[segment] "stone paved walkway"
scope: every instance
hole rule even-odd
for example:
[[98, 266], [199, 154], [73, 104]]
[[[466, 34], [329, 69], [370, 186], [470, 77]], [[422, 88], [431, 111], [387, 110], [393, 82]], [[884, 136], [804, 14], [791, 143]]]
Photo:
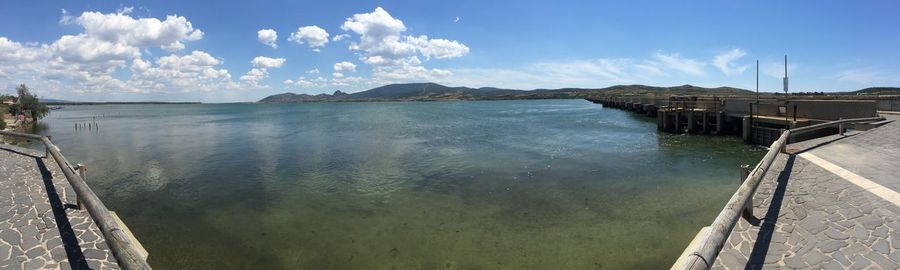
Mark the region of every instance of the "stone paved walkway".
[[742, 219], [737, 224], [715, 263], [714, 269], [804, 268], [821, 269], [900, 269], [900, 207], [854, 184], [799, 155], [805, 152], [811, 153], [886, 187], [897, 187], [891, 184], [900, 181], [900, 154], [900, 121], [879, 128], [845, 137], [832, 136], [790, 145], [787, 150], [795, 155], [780, 154], [754, 196], [754, 215], [757, 219], [752, 222]]
[[114, 258], [106, 245], [101, 233], [86, 211], [74, 209], [75, 194], [54, 160], [41, 158], [43, 152], [7, 145], [0, 145], [0, 269], [119, 269]]

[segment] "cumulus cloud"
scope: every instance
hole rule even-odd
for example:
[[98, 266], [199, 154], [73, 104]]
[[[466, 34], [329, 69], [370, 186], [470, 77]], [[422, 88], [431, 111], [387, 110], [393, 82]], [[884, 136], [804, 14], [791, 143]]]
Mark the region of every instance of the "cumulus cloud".
[[335, 63], [333, 67], [334, 71], [339, 72], [349, 71], [354, 72], [356, 71], [356, 65], [350, 62], [346, 61], [341, 61], [343, 62]]
[[425, 35], [415, 36], [403, 36], [407, 29], [402, 21], [393, 17], [381, 7], [377, 7], [373, 12], [367, 13], [355, 14], [342, 24], [341, 29], [354, 34], [358, 36], [358, 41], [352, 41], [349, 48], [355, 51], [362, 51], [360, 59], [363, 63], [373, 66], [372, 73], [373, 79], [379, 83], [386, 83], [419, 80], [428, 80], [449, 75], [451, 72], [446, 70], [425, 68], [417, 55], [421, 54], [427, 60], [432, 58], [443, 59], [461, 57], [469, 53], [469, 47], [455, 40], [439, 39], [431, 39]]
[[268, 69], [281, 68], [286, 60], [283, 58], [273, 58], [261, 56], [258, 56], [249, 62], [253, 65], [253, 68], [244, 75], [239, 78], [242, 81], [246, 83], [246, 86], [268, 88], [268, 85], [260, 85], [259, 83], [264, 79], [269, 77]]
[[308, 44], [310, 48], [314, 48], [314, 50], [318, 50], [317, 47], [324, 47], [328, 43], [329, 39], [329, 34], [323, 29], [317, 26], [313, 25], [314, 26], [307, 26], [299, 27], [297, 31], [291, 34], [288, 40], [295, 42], [299, 44]]
[[735, 48], [719, 54], [713, 59], [712, 64], [725, 74], [729, 76], [733, 74], [738, 74], [743, 73], [747, 69], [748, 65], [735, 65], [733, 62], [741, 58], [746, 55], [746, 52], [738, 48]]
[[406, 41], [411, 44], [424, 56], [428, 59], [432, 57], [439, 59], [454, 58], [466, 55], [469, 51], [468, 47], [456, 41], [452, 41], [445, 39], [430, 39], [424, 35], [417, 37], [407, 36]]
[[84, 27], [85, 35], [92, 38], [113, 43], [120, 43], [127, 46], [142, 47], [161, 47], [166, 46], [170, 48], [180, 47], [172, 43], [200, 40], [204, 34], [201, 30], [193, 28], [192, 23], [184, 17], [171, 15], [167, 16], [165, 20], [161, 20], [154, 18], [140, 18], [136, 19], [130, 16], [122, 10], [118, 13], [105, 14], [98, 12], [85, 12], [78, 17], [67, 21]]
[[[174, 92], [228, 88], [233, 85], [227, 70], [215, 68], [221, 61], [202, 51], [195, 51], [183, 56], [173, 54], [158, 58], [153, 62], [144, 59], [143, 54], [154, 47], [169, 52], [181, 51], [186, 47], [184, 43], [198, 40], [203, 37], [203, 32], [195, 28], [185, 17], [170, 15], [164, 19], [150, 18], [134, 18], [129, 15], [134, 8], [124, 7], [115, 13], [85, 12], [76, 17], [63, 10], [60, 23], [82, 26], [83, 32], [62, 36], [48, 44], [27, 43], [23, 44], [0, 36], [0, 73], [7, 77], [0, 79], [5, 82], [26, 83], [46, 94], [64, 90], [70, 93], [105, 92]], [[123, 70], [132, 72], [130, 78], [123, 74]]]
[[310, 70], [305, 71], [305, 73], [310, 74], [318, 74], [320, 73], [319, 69], [315, 68]]
[[286, 60], [285, 58], [273, 58], [261, 56], [257, 56], [250, 62], [254, 67], [267, 69], [270, 68], [279, 68], [283, 65]]
[[136, 58], [131, 65], [132, 76], [128, 83], [143, 92], [152, 91], [166, 91], [183, 92], [196, 90], [203, 91], [211, 91], [226, 88], [233, 88], [237, 86], [232, 83], [230, 73], [225, 69], [217, 69], [216, 66], [221, 65], [222, 61], [203, 51], [194, 51], [189, 54], [180, 56], [173, 54], [158, 58], [155, 62], [155, 66], [148, 61]]
[[273, 48], [277, 48], [276, 39], [277, 41], [277, 33], [275, 30], [271, 29], [262, 29], [257, 32], [258, 40], [261, 43], [269, 46]]

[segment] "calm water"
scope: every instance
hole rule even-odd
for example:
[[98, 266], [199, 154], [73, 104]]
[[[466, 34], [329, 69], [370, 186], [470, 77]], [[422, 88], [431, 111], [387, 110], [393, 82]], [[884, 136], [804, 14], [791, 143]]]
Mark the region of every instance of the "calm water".
[[[700, 227], [709, 224], [738, 185], [738, 164], [755, 164], [764, 152], [745, 146], [736, 138], [658, 134], [653, 119], [576, 100], [520, 101], [269, 105], [251, 104], [203, 105], [134, 105], [68, 106], [46, 118], [47, 131], [71, 161], [89, 164], [88, 181], [110, 208], [118, 213], [150, 252], [150, 263], [157, 269], [275, 269], [650, 269], [669, 267]], [[100, 131], [75, 130], [76, 123], [90, 122], [95, 116]]]

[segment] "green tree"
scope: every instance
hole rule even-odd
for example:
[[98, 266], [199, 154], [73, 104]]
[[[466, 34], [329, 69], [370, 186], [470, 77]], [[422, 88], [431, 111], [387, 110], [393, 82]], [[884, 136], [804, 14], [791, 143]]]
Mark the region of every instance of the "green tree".
[[23, 84], [16, 87], [18, 94], [18, 102], [12, 106], [11, 111], [14, 114], [29, 113], [32, 118], [36, 121], [50, 113], [49, 112], [49, 109], [46, 105], [41, 103], [35, 95], [31, 94], [27, 86]]

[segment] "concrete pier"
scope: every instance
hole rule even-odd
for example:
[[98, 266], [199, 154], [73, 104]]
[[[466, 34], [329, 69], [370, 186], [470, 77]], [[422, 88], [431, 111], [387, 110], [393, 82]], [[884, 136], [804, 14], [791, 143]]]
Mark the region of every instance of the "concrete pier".
[[714, 264], [713, 269], [806, 268], [819, 269], [900, 269], [900, 176], [900, 120], [868, 131], [829, 136], [788, 145], [784, 154], [780, 154], [754, 196], [753, 218], [739, 220]]
[[[877, 113], [876, 100], [841, 100], [837, 99], [817, 100], [765, 99], [758, 100], [751, 98], [741, 97], [674, 96], [664, 97], [607, 96], [584, 98], [595, 103], [601, 104], [605, 107], [621, 109], [656, 118], [659, 131], [675, 133], [690, 133], [741, 136], [748, 143], [764, 145], [770, 145], [780, 134], [779, 130], [812, 125], [845, 118], [855, 118], [874, 117]], [[816, 137], [836, 133], [837, 129], [831, 129], [807, 136]]]
[[44, 157], [44, 152], [13, 146], [0, 144], [0, 269], [119, 269], [118, 265], [100, 230], [86, 211], [74, 209], [76, 203], [75, 194], [56, 162]]

